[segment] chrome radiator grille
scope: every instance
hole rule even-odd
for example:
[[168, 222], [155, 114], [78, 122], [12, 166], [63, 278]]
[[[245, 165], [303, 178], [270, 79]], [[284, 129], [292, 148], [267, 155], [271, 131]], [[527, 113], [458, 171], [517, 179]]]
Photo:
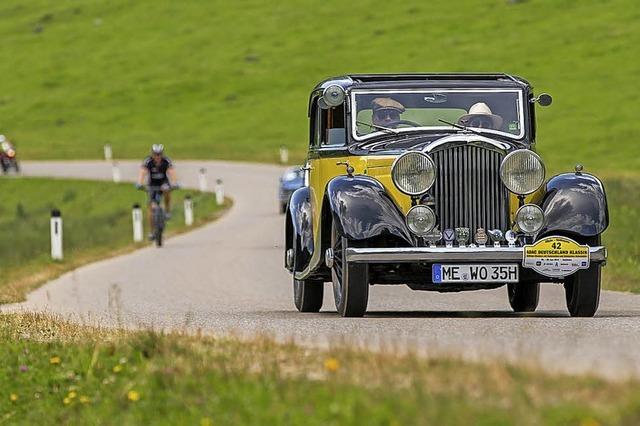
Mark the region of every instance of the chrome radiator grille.
[[437, 169], [437, 175], [433, 190], [440, 229], [466, 227], [470, 228], [472, 240], [477, 228], [509, 230], [508, 192], [502, 183], [499, 174], [500, 165], [504, 154], [484, 148], [470, 145], [447, 148], [431, 154]]

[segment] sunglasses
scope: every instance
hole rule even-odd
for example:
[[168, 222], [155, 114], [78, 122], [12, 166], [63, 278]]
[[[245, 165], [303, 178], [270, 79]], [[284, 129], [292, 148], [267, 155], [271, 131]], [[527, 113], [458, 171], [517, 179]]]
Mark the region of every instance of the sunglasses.
[[375, 111], [374, 115], [376, 119], [381, 120], [399, 120], [400, 118], [400, 114], [398, 111], [390, 109], [380, 109]]
[[467, 125], [471, 127], [484, 128], [493, 128], [493, 122], [490, 118], [486, 117], [473, 117], [468, 120], [468, 124]]

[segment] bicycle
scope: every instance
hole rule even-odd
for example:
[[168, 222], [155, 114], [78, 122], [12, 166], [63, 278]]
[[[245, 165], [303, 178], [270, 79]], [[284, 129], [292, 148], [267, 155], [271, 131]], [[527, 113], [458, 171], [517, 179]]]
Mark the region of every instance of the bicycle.
[[157, 247], [161, 247], [163, 243], [163, 232], [165, 228], [166, 220], [166, 214], [162, 203], [162, 199], [165, 191], [169, 191], [177, 189], [177, 185], [170, 186], [170, 185], [155, 186], [147, 185], [140, 188], [141, 190], [145, 190], [149, 193], [150, 203], [150, 207], [152, 210], [152, 238], [155, 242]]

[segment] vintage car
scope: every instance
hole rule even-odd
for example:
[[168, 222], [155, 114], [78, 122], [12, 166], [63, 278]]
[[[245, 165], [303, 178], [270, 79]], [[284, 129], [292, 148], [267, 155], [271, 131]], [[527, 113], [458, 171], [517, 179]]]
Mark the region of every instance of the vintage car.
[[298, 166], [297, 166], [287, 168], [280, 178], [279, 181], [279, 190], [278, 201], [280, 214], [285, 214], [289, 200], [294, 191], [304, 186], [304, 170]]
[[608, 225], [608, 207], [602, 182], [576, 165], [575, 170], [546, 179], [544, 162], [536, 152], [535, 104], [550, 105], [552, 98], [546, 94], [534, 95], [531, 85], [522, 78], [506, 74], [391, 74], [387, 75], [347, 75], [326, 80], [313, 88], [309, 103], [310, 128], [308, 158], [304, 168], [306, 185], [293, 193], [286, 213], [285, 266], [293, 275], [294, 303], [300, 312], [315, 312], [322, 307], [324, 282], [332, 282], [336, 309], [341, 316], [362, 316], [366, 313], [370, 284], [406, 284], [412, 289], [444, 292], [489, 289], [506, 286], [509, 303], [515, 312], [533, 312], [538, 305], [540, 282], [563, 284], [570, 316], [594, 316], [599, 302], [601, 271], [608, 255], [600, 237]]

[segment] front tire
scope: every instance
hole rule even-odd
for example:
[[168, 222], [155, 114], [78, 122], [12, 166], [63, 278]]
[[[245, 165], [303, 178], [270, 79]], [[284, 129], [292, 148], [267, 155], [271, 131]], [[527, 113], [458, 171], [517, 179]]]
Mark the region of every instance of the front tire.
[[539, 301], [540, 285], [539, 283], [518, 283], [520, 284], [511, 283], [507, 285], [508, 296], [510, 305], [515, 312], [532, 312], [536, 310]]
[[566, 278], [564, 284], [567, 307], [572, 317], [593, 317], [598, 309], [601, 283], [601, 265], [593, 264], [587, 269], [578, 271], [572, 275]]
[[346, 248], [361, 245], [339, 234], [335, 222], [332, 222], [331, 237], [331, 245], [334, 255], [333, 266], [331, 270], [334, 298], [338, 313], [343, 317], [362, 317], [365, 313], [367, 308], [368, 300], [369, 281], [367, 264], [346, 263]]
[[[569, 312], [572, 317], [593, 317], [598, 309], [601, 286], [601, 265], [597, 264], [591, 264], [589, 268], [580, 270], [565, 278], [564, 282], [566, 303]], [[601, 236], [596, 236], [577, 240], [581, 244], [586, 244], [590, 246], [597, 246], [601, 244]]]
[[324, 290], [324, 282], [320, 280], [296, 280], [294, 277], [293, 281], [294, 291], [294, 303], [299, 312], [319, 312], [322, 307]]

